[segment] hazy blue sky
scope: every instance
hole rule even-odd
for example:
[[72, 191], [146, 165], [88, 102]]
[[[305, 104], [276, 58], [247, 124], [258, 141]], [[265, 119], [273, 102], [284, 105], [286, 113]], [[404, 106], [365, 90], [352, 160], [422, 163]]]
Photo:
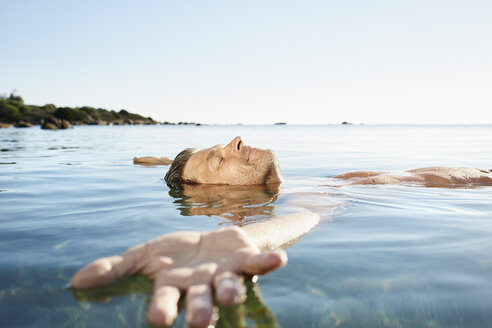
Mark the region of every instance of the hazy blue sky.
[[74, 106], [86, 105], [118, 110], [125, 109], [164, 121], [194, 121], [208, 123], [272, 123], [282, 121], [290, 123], [337, 123], [344, 121], [371, 123], [492, 123], [492, 0], [362, 1], [203, 1], [26, 1], [0, 0], [0, 31], [2, 38], [0, 50], [0, 93], [8, 93], [15, 89], [29, 103]]

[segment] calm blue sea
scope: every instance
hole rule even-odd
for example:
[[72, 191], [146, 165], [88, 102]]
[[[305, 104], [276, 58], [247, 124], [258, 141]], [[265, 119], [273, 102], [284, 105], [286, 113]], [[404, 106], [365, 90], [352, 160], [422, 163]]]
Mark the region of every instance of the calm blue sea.
[[[400, 186], [333, 186], [333, 176], [352, 170], [388, 170], [396, 172], [419, 167], [439, 165], [492, 169], [492, 126], [290, 126], [84, 126], [65, 131], [45, 131], [38, 128], [0, 130], [0, 327], [147, 327], [145, 312], [152, 285], [143, 277], [133, 277], [113, 286], [85, 292], [74, 292], [67, 287], [70, 278], [78, 268], [97, 258], [123, 252], [128, 247], [165, 233], [181, 230], [207, 230], [230, 224], [244, 224], [305, 208], [323, 214], [321, 224], [288, 249], [289, 262], [286, 267], [249, 284], [247, 305], [234, 309], [221, 309], [220, 327], [492, 327], [492, 187], [447, 189]], [[203, 196], [198, 189], [193, 195], [174, 195], [163, 182], [165, 168], [134, 166], [132, 157], [148, 155], [173, 157], [185, 147], [199, 148], [227, 142], [237, 135], [242, 136], [245, 144], [276, 150], [286, 181], [279, 190], [255, 193], [239, 192], [226, 205], [219, 191]], [[183, 312], [174, 326], [185, 327]]]

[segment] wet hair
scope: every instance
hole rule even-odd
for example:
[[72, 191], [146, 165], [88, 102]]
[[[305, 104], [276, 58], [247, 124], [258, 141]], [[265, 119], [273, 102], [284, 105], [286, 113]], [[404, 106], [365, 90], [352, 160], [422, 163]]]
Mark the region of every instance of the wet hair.
[[183, 171], [186, 164], [189, 159], [196, 149], [192, 148], [187, 148], [179, 153], [173, 161], [168, 170], [164, 178], [167, 184], [171, 188], [180, 188], [181, 184], [185, 182], [183, 179]]

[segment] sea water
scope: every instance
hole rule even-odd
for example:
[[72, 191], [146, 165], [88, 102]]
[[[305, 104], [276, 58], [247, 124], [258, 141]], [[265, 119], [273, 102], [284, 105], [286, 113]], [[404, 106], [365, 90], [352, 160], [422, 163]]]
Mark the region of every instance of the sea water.
[[[183, 230], [209, 230], [233, 224], [242, 225], [305, 209], [321, 213], [322, 221], [316, 228], [287, 249], [289, 264], [255, 282], [247, 281], [248, 295], [246, 305], [231, 309], [221, 308], [217, 327], [492, 327], [492, 187], [454, 188], [424, 188], [416, 186], [336, 186], [335, 175], [353, 170], [371, 170], [401, 172], [412, 168], [440, 165], [492, 169], [492, 126], [366, 126], [362, 125], [292, 126], [238, 126], [78, 126], [71, 130], [45, 131], [38, 128], [0, 130], [0, 327], [148, 327], [145, 315], [153, 284], [142, 276], [132, 277], [111, 286], [83, 292], [71, 290], [68, 285], [71, 276], [82, 266], [100, 257], [121, 253], [129, 247], [165, 233]], [[245, 191], [224, 194], [218, 191], [178, 195], [172, 193], [163, 180], [166, 168], [161, 166], [148, 167], [133, 165], [132, 157], [148, 155], [173, 157], [186, 147], [200, 148], [228, 142], [238, 134], [247, 145], [276, 150], [286, 182], [279, 189], [256, 193]], [[185, 327], [182, 311], [174, 326]]]

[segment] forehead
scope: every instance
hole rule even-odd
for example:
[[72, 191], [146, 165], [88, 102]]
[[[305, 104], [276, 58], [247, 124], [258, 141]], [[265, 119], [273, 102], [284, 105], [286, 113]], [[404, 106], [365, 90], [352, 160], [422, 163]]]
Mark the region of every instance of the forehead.
[[189, 163], [190, 161], [193, 163], [197, 164], [204, 161], [208, 160], [212, 155], [216, 154], [222, 149], [222, 145], [215, 145], [215, 146], [207, 148], [205, 148], [195, 152], [189, 159]]

